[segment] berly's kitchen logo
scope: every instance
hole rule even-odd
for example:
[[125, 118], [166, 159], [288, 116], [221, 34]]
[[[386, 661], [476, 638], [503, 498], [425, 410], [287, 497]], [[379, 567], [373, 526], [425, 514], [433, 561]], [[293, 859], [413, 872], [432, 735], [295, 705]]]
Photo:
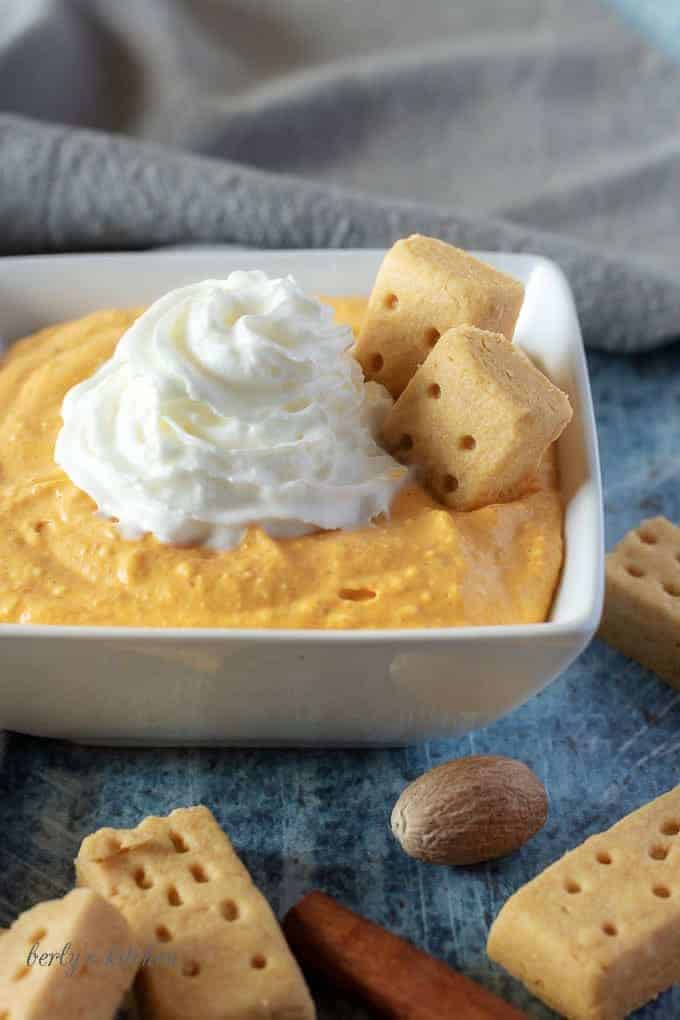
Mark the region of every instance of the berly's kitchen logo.
[[112, 948], [104, 952], [96, 953], [85, 945], [78, 946], [68, 942], [57, 951], [43, 951], [40, 943], [36, 942], [30, 947], [25, 963], [29, 967], [60, 967], [69, 976], [75, 976], [86, 966], [120, 967], [124, 968], [159, 967], [170, 969], [176, 968], [178, 964], [175, 952], [165, 952], [150, 948], [133, 946]]

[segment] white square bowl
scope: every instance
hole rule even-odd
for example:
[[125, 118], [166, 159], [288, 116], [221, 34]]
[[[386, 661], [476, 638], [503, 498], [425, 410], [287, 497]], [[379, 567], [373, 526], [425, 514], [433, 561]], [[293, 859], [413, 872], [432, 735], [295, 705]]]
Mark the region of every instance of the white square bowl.
[[[601, 485], [594, 416], [582, 340], [570, 288], [560, 270], [548, 260], [530, 255], [480, 253], [481, 257], [525, 282], [526, 295], [515, 339], [571, 398], [575, 417], [559, 441], [558, 454], [565, 505], [566, 560], [549, 621], [535, 625], [398, 630], [268, 630], [75, 627], [12, 624], [0, 625], [0, 728], [91, 742], [138, 744], [395, 745], [460, 734], [483, 725], [521, 703], [565, 669], [590, 641], [600, 619], [603, 590], [603, 533]], [[264, 252], [213, 248], [157, 253], [8, 258], [0, 261], [0, 336], [9, 342], [50, 323], [80, 316], [98, 308], [146, 304], [168, 290], [205, 278], [225, 276], [235, 268], [260, 268], [272, 275], [293, 274], [306, 290], [333, 295], [368, 294], [384, 252], [363, 250]]]

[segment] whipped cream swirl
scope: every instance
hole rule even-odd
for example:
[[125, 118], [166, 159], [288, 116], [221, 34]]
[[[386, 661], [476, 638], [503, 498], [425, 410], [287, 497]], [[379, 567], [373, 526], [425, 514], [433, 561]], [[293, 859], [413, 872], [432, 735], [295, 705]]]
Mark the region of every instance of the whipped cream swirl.
[[386, 511], [407, 473], [374, 439], [392, 401], [384, 387], [364, 382], [361, 368], [350, 353], [352, 331], [335, 323], [332, 309], [305, 295], [292, 278], [272, 279], [259, 271], [236, 271], [223, 280], [208, 280], [172, 291], [154, 303], [122, 336], [112, 357], [91, 376], [67, 392], [62, 408], [63, 426], [56, 441], [55, 460], [78, 487], [90, 495], [105, 516], [117, 518], [122, 536], [134, 539], [149, 531], [163, 542], [225, 548], [237, 545], [249, 524], [257, 524], [274, 537], [295, 537], [317, 529], [357, 529]]

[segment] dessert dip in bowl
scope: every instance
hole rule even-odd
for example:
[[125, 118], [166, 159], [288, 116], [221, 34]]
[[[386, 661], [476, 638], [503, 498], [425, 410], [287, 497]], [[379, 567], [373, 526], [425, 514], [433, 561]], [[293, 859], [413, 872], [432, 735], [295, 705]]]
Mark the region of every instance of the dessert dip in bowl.
[[[426, 420], [409, 450], [385, 439], [386, 420], [420, 407], [403, 384], [404, 356], [399, 356], [399, 383], [390, 376], [389, 347], [382, 342], [380, 368], [366, 319], [385, 329], [367, 304], [384, 252], [241, 253], [211, 250], [198, 252], [5, 260], [1, 332], [12, 343], [0, 369], [0, 400], [3, 410], [1, 656], [0, 725], [90, 741], [274, 743], [402, 743], [480, 726], [536, 691], [578, 654], [598, 623], [601, 595], [601, 502], [594, 427], [581, 341], [568, 286], [555, 266], [530, 256], [485, 256], [497, 269], [520, 280], [526, 289], [514, 341], [570, 400], [574, 417], [523, 489], [467, 509], [451, 505], [462, 498], [475, 502], [474, 479], [462, 457], [481, 453], [486, 419], [480, 418], [473, 450], [463, 445], [455, 492], [439, 491], [446, 473], [422, 451]], [[440, 317], [412, 373], [423, 372], [438, 349], [469, 360], [476, 336], [451, 339]], [[505, 410], [490, 477], [503, 475], [502, 444], [514, 427]], [[445, 378], [432, 401], [444, 415], [447, 391]], [[408, 283], [396, 300], [408, 312]]]

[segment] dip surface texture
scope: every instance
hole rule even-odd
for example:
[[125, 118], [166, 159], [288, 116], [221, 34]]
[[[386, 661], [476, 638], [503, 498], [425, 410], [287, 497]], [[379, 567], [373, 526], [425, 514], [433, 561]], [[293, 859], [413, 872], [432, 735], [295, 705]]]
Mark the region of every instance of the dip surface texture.
[[[131, 541], [123, 539], [114, 523], [96, 515], [93, 500], [74, 486], [54, 462], [54, 443], [62, 423], [60, 412], [65, 393], [110, 358], [119, 338], [142, 310], [96, 312], [78, 321], [50, 327], [13, 345], [0, 364], [0, 622], [178, 627], [361, 628], [458, 626], [540, 622], [547, 618], [563, 560], [562, 511], [552, 450], [533, 491], [520, 500], [467, 513], [450, 512], [415, 485], [404, 486], [393, 503], [390, 516], [360, 530], [321, 532], [292, 539], [274, 539], [252, 526], [239, 547], [225, 551], [162, 544], [150, 535]], [[338, 319], [357, 330], [366, 302], [355, 298], [332, 300]]]

